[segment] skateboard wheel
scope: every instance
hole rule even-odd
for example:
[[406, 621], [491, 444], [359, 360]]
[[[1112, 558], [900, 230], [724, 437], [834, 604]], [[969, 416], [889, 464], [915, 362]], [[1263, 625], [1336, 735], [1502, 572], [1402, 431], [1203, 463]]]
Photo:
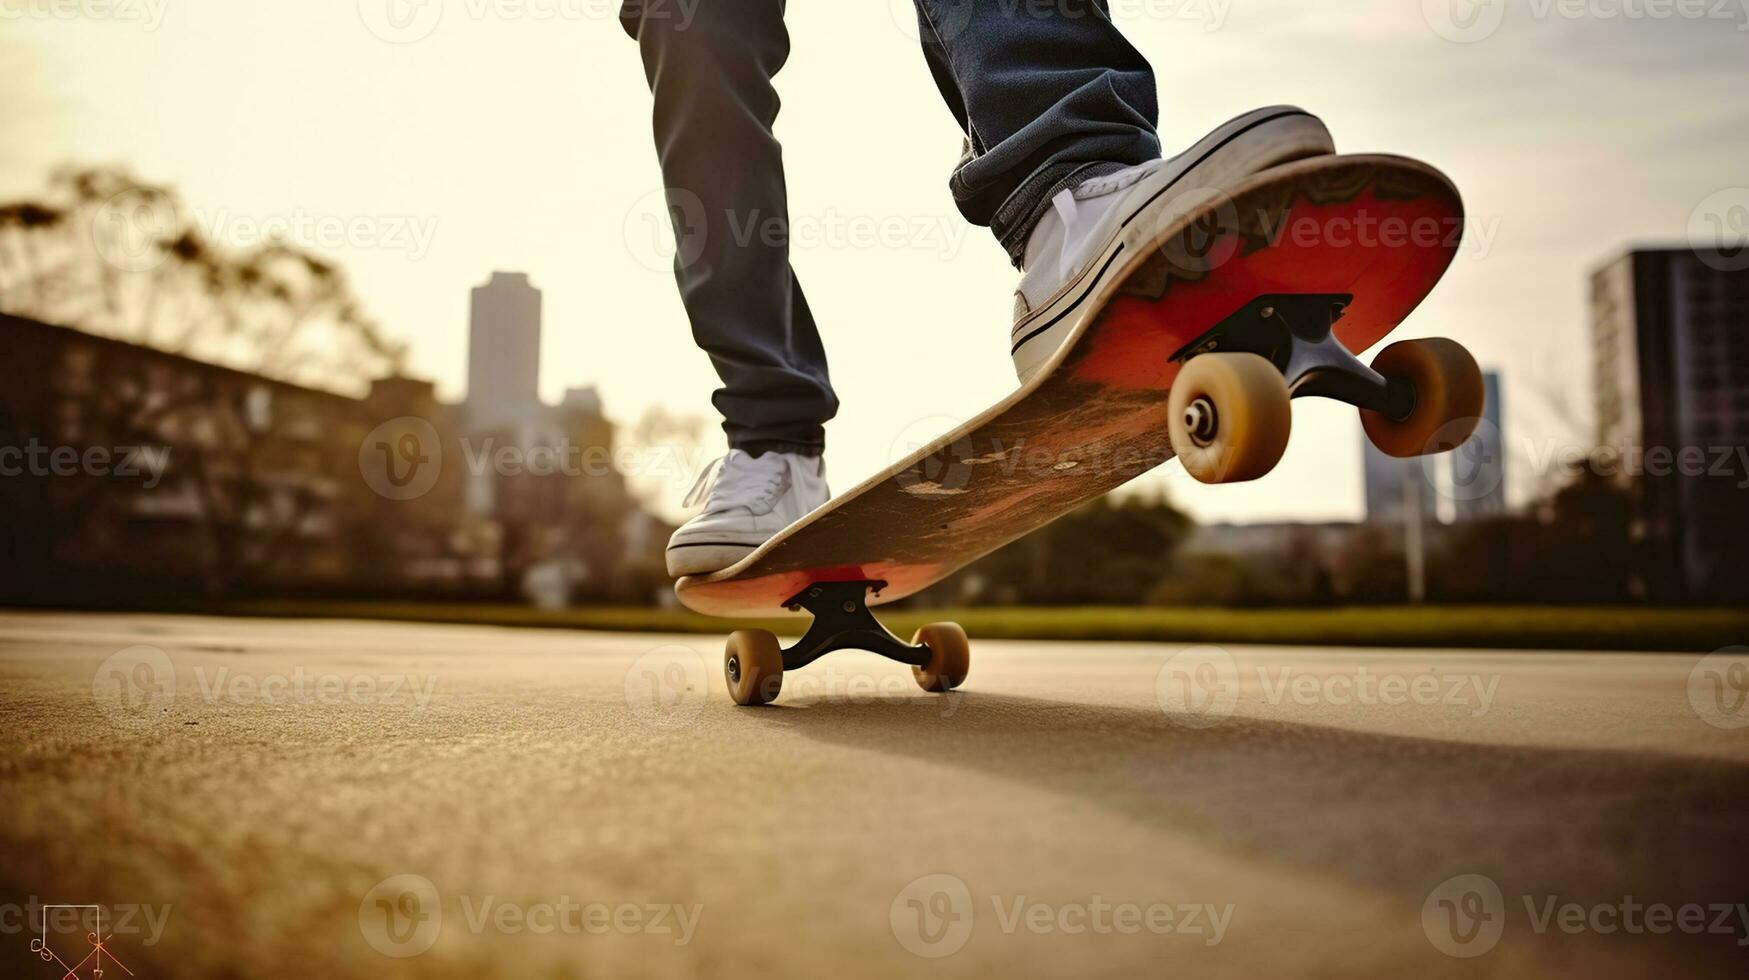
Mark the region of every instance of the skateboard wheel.
[[778, 639], [773, 633], [763, 630], [739, 630], [730, 634], [726, 645], [724, 661], [725, 678], [732, 698], [740, 706], [754, 706], [768, 703], [777, 697], [781, 689], [783, 670], [782, 650]]
[[1485, 406], [1482, 374], [1471, 354], [1461, 345], [1444, 337], [1399, 341], [1384, 348], [1373, 360], [1372, 367], [1393, 386], [1406, 385], [1414, 392], [1413, 408], [1406, 417], [1396, 420], [1383, 413], [1364, 409], [1360, 411], [1363, 427], [1372, 445], [1390, 456], [1404, 458], [1449, 451], [1464, 443], [1474, 431]]
[[1283, 456], [1291, 429], [1290, 395], [1282, 375], [1268, 359], [1252, 353], [1220, 352], [1198, 355], [1187, 362], [1174, 381], [1170, 392], [1168, 428], [1172, 447], [1187, 472], [1201, 482], [1213, 484], [1249, 481], [1267, 474]]
[[912, 639], [913, 645], [926, 645], [932, 654], [927, 666], [912, 668], [914, 677], [922, 689], [931, 693], [945, 693], [963, 684], [969, 670], [969, 641], [963, 629], [956, 623], [946, 622], [926, 625], [919, 629]]

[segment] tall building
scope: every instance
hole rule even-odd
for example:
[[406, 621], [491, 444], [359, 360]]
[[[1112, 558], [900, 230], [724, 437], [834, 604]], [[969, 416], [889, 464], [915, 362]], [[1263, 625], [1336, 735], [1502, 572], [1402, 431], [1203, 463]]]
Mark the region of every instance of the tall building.
[[472, 290], [470, 314], [467, 407], [470, 426], [477, 430], [516, 425], [540, 410], [538, 391], [542, 298], [525, 273], [496, 271], [487, 283]]
[[1402, 523], [1413, 499], [1426, 523], [1436, 523], [1440, 491], [1433, 479], [1434, 469], [1418, 458], [1404, 459], [1388, 456], [1373, 446], [1363, 435], [1364, 484], [1367, 523]]
[[467, 424], [462, 449], [467, 475], [464, 498], [469, 513], [492, 524], [500, 533], [499, 569], [505, 591], [518, 591], [543, 606], [562, 605], [581, 594], [605, 595], [617, 589], [642, 595], [651, 561], [643, 554], [629, 567], [622, 533], [636, 504], [626, 491], [623, 474], [614, 467], [614, 431], [595, 387], [571, 387], [557, 406], [542, 403], [538, 389], [543, 296], [524, 273], [496, 271], [487, 283], [472, 289], [469, 346]]
[[1472, 437], [1450, 454], [1450, 494], [1454, 503], [1454, 517], [1459, 522], [1481, 520], [1502, 516], [1506, 513], [1505, 466], [1505, 445], [1502, 424], [1502, 405], [1499, 372], [1489, 371], [1483, 374], [1485, 404], [1482, 419]]
[[1624, 484], [1633, 490], [1637, 515], [1635, 530], [1644, 553], [1645, 590], [1656, 597], [1741, 597], [1749, 586], [1749, 459], [1749, 274], [1713, 254], [1703, 257], [1688, 249], [1634, 250], [1600, 267], [1592, 276], [1593, 358], [1598, 439]]

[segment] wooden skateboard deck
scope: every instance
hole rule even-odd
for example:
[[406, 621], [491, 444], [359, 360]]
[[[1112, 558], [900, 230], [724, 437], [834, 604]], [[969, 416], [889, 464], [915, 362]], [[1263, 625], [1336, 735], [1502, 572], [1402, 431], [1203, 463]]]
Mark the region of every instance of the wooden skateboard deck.
[[1260, 297], [1340, 294], [1346, 298], [1331, 332], [1349, 352], [1363, 352], [1400, 324], [1432, 290], [1453, 259], [1464, 226], [1461, 199], [1452, 184], [1430, 165], [1392, 156], [1325, 156], [1278, 167], [1252, 177], [1161, 231], [1148, 258], [1093, 297], [1060, 350], [1036, 377], [989, 409], [815, 511], [727, 570], [682, 578], [675, 587], [682, 604], [704, 614], [752, 617], [782, 612], [791, 599], [817, 583], [871, 581], [886, 583], [867, 603], [877, 605], [913, 595], [975, 560], [1173, 458], [1167, 397], [1187, 349]]

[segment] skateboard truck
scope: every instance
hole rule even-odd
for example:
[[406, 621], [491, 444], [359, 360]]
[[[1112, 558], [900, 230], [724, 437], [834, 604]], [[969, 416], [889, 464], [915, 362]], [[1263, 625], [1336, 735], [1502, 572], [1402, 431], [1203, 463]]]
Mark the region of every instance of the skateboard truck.
[[962, 684], [969, 670], [969, 646], [964, 631], [954, 623], [933, 623], [920, 628], [912, 643], [906, 644], [880, 624], [868, 607], [868, 593], [878, 594], [888, 584], [881, 580], [817, 581], [783, 603], [790, 611], [806, 610], [815, 616], [803, 637], [787, 648], [768, 630], [739, 630], [730, 635], [725, 651], [724, 672], [732, 698], [742, 706], [770, 703], [781, 690], [783, 673], [806, 666], [826, 654], [841, 649], [862, 649], [910, 666], [917, 684], [930, 693], [945, 693]]
[[1370, 367], [1360, 362], [1335, 335], [1334, 328], [1355, 297], [1348, 293], [1284, 293], [1259, 295], [1169, 357], [1181, 367], [1170, 388], [1166, 423], [1173, 450], [1191, 476], [1205, 483], [1243, 482], [1265, 476], [1283, 456], [1291, 426], [1291, 399], [1312, 396], [1331, 398], [1357, 407], [1369, 441], [1383, 453], [1401, 458], [1448, 451], [1472, 434], [1483, 407], [1481, 372], [1460, 345], [1442, 338], [1397, 341], [1377, 353]]
[[806, 633], [794, 644], [782, 651], [784, 670], [793, 670], [807, 665], [827, 653], [842, 649], [862, 649], [910, 666], [919, 667], [929, 664], [931, 652], [927, 646], [906, 644], [884, 627], [873, 615], [866, 600], [868, 592], [878, 594], [888, 583], [878, 580], [818, 582], [786, 601], [785, 606], [792, 611], [806, 610], [815, 616]]
[[1393, 420], [1406, 419], [1415, 411], [1414, 387], [1390, 381], [1354, 356], [1334, 335], [1333, 328], [1353, 299], [1352, 294], [1268, 294], [1257, 297], [1172, 356], [1179, 363], [1201, 354], [1216, 351], [1254, 353], [1269, 359], [1285, 378], [1291, 398], [1320, 395], [1379, 413]]

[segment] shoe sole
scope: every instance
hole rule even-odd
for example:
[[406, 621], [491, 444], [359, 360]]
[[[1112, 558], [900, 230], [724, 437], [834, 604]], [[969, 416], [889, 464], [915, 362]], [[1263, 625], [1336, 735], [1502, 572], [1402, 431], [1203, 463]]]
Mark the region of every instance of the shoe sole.
[[[1182, 168], [1169, 165], [1143, 179], [1128, 193], [1139, 202], [1122, 221], [1120, 230], [1092, 262], [1035, 311], [1018, 320], [1011, 333], [1011, 352], [1022, 385], [1034, 378], [1086, 313], [1086, 301], [1104, 282], [1126, 276], [1153, 251], [1159, 233], [1227, 187], [1270, 168], [1299, 160], [1334, 153], [1333, 141], [1321, 120], [1298, 107], [1279, 106], [1253, 111], [1225, 123], [1179, 156], [1190, 162]], [[1175, 188], [1179, 192], [1163, 203], [1160, 198]]]
[[670, 575], [677, 577], [687, 575], [708, 574], [730, 567], [758, 549], [759, 544], [741, 544], [729, 542], [700, 542], [670, 545], [665, 552], [666, 567]]

